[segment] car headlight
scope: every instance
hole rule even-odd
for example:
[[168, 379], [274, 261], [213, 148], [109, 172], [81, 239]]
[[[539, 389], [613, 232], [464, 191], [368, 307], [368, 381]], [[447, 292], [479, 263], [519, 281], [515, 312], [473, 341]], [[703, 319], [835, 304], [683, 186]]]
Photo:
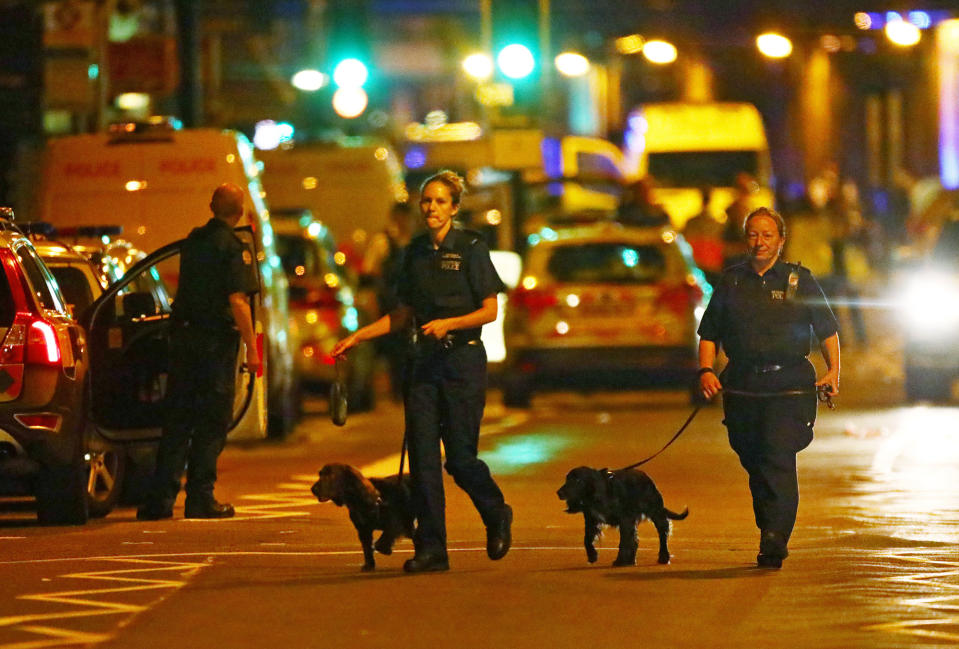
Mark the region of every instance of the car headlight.
[[953, 331], [959, 323], [959, 277], [939, 271], [928, 271], [915, 275], [906, 282], [900, 303], [901, 313], [905, 324], [915, 333], [922, 335], [940, 334]]

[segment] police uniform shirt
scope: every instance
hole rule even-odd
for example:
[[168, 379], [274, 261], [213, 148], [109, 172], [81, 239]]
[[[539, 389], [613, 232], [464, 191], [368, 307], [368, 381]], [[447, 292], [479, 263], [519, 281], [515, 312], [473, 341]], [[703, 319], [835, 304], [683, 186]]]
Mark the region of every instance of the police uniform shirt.
[[[415, 315], [417, 326], [421, 326], [432, 320], [466, 315], [479, 309], [484, 299], [505, 289], [491, 261], [488, 247], [478, 233], [451, 228], [439, 246], [435, 249], [428, 233], [415, 236], [407, 247], [397, 281], [397, 292], [400, 302], [412, 308]], [[458, 331], [457, 335], [479, 337], [480, 328]]]
[[[725, 271], [702, 319], [698, 332], [701, 338], [721, 344], [732, 363], [785, 364], [805, 358], [809, 354], [811, 342], [810, 327], [820, 341], [838, 332], [838, 323], [818, 283], [807, 268], [779, 260], [762, 277], [755, 272], [749, 262], [738, 264]], [[788, 289], [792, 280], [796, 282], [795, 291]]]
[[178, 291], [173, 307], [173, 319], [203, 329], [215, 329], [232, 328], [235, 324], [229, 302], [229, 295], [233, 293], [254, 293], [257, 289], [253, 256], [227, 223], [214, 217], [203, 226], [193, 229], [182, 245]]

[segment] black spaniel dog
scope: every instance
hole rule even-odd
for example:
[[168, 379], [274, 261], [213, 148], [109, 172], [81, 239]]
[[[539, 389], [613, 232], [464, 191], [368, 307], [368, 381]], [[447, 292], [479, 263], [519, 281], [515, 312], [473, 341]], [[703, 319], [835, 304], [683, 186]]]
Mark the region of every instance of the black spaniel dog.
[[[319, 478], [310, 489], [320, 502], [332, 501], [336, 506], [347, 506], [350, 519], [357, 531], [364, 555], [363, 571], [375, 570], [374, 550], [386, 555], [391, 554], [394, 541], [401, 537], [412, 537], [414, 530], [414, 518], [412, 514], [409, 475], [380, 478], [366, 478], [355, 467], [345, 464], [332, 463], [324, 466], [319, 472]], [[372, 539], [374, 530], [383, 530], [375, 545]]]
[[658, 560], [659, 564], [669, 564], [670, 558], [667, 543], [671, 520], [683, 520], [688, 514], [688, 508], [678, 515], [665, 507], [662, 495], [647, 474], [636, 469], [613, 471], [582, 466], [568, 472], [564, 485], [556, 492], [559, 498], [567, 503], [567, 513], [583, 513], [585, 521], [584, 543], [589, 563], [595, 563], [598, 557], [594, 544], [604, 526], [618, 526], [620, 535], [619, 552], [613, 566], [625, 566], [634, 565], [638, 546], [637, 524], [646, 519], [652, 521], [658, 532], [660, 542]]

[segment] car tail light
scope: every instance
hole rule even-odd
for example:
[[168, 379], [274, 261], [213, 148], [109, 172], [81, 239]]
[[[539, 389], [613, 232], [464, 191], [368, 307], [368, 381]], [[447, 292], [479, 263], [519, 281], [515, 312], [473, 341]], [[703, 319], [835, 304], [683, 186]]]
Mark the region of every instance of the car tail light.
[[36, 429], [45, 429], [55, 431], [59, 431], [61, 426], [62, 419], [61, 415], [54, 413], [31, 413], [27, 414], [14, 414], [14, 419], [27, 428]]
[[519, 309], [527, 311], [530, 318], [534, 319], [540, 315], [547, 309], [557, 305], [559, 301], [554, 291], [535, 288], [533, 289], [527, 289], [520, 287], [515, 290], [510, 297], [509, 302], [510, 309]]
[[702, 291], [696, 284], [682, 283], [684, 284], [664, 286], [657, 298], [656, 302], [658, 306], [663, 307], [681, 316], [685, 315], [702, 298]]
[[326, 308], [338, 308], [340, 304], [338, 297], [337, 290], [326, 286], [309, 287], [297, 286], [290, 287], [290, 305], [296, 308], [321, 309]]
[[50, 323], [29, 314], [18, 313], [13, 323], [10, 327], [0, 347], [0, 363], [23, 363], [45, 365], [60, 365], [62, 356], [59, 341], [56, 331]]
[[50, 323], [42, 320], [34, 320], [30, 325], [28, 332], [26, 355], [26, 362], [31, 364], [58, 365], [61, 360], [61, 352], [58, 337], [54, 328]]

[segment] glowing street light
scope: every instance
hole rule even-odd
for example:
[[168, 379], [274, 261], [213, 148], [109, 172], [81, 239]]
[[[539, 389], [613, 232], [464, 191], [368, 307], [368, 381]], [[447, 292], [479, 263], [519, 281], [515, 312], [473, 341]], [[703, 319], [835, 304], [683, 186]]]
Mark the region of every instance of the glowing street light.
[[908, 47], [916, 45], [921, 40], [921, 31], [916, 25], [901, 19], [888, 21], [884, 29], [887, 38], [893, 43], [902, 47]]
[[646, 59], [655, 64], [664, 65], [674, 62], [677, 58], [677, 50], [675, 46], [668, 42], [661, 40], [652, 40], [645, 43], [643, 47], [642, 52]]
[[757, 47], [762, 54], [769, 58], [779, 59], [788, 57], [792, 53], [793, 47], [791, 41], [786, 37], [776, 33], [768, 32], [757, 36], [756, 41]]
[[340, 88], [361, 88], [367, 80], [368, 76], [368, 69], [360, 60], [353, 58], [348, 58], [339, 62], [334, 70], [333, 77], [335, 84]]
[[332, 101], [332, 105], [336, 113], [343, 118], [351, 119], [359, 116], [366, 109], [368, 102], [368, 97], [366, 92], [360, 87], [340, 87], [334, 94]]
[[514, 43], [503, 48], [497, 56], [497, 64], [503, 74], [512, 79], [521, 79], [531, 74], [535, 66], [535, 60], [530, 50], [523, 45]]
[[294, 74], [291, 80], [292, 85], [298, 89], [307, 92], [313, 92], [318, 90], [325, 86], [328, 82], [328, 78], [326, 74], [314, 69], [303, 69]]
[[563, 52], [555, 57], [554, 62], [558, 71], [565, 76], [570, 77], [577, 77], [585, 75], [590, 70], [590, 62], [586, 57], [578, 53], [572, 52]]
[[475, 79], [481, 81], [489, 80], [493, 75], [494, 71], [494, 65], [490, 56], [482, 53], [475, 53], [466, 57], [462, 63], [462, 67], [466, 74]]

